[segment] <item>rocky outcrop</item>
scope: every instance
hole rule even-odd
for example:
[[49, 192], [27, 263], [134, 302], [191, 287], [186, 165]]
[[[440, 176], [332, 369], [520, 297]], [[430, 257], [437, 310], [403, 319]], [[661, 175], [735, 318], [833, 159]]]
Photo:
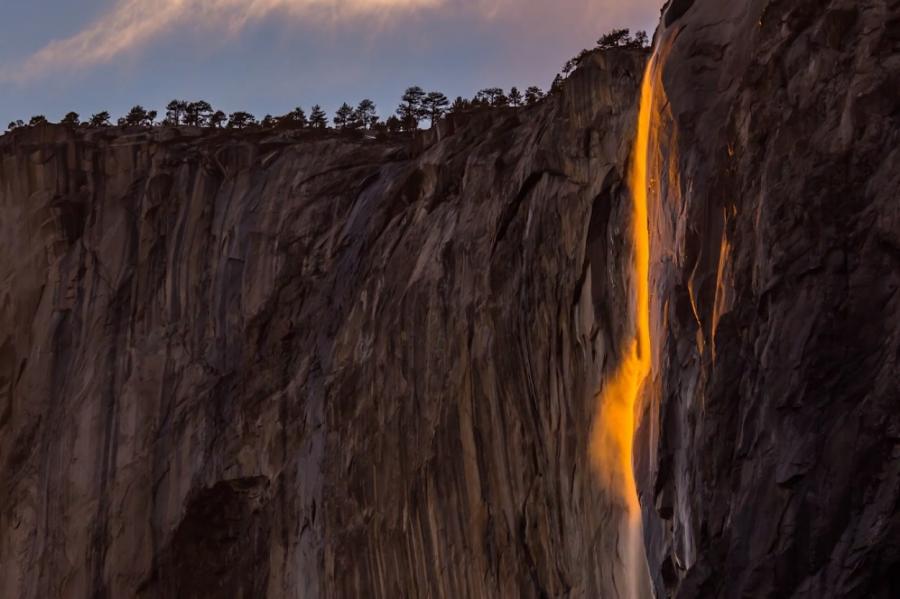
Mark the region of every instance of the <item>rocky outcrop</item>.
[[586, 450], [601, 374], [614, 350], [624, 297], [623, 182], [645, 54], [624, 51], [592, 55], [558, 94], [534, 108], [473, 113], [415, 141], [307, 134], [297, 136], [181, 130], [72, 132], [52, 125], [19, 131], [0, 140], [0, 531], [0, 597], [592, 597], [616, 592], [617, 509], [591, 473]]
[[648, 551], [658, 591], [681, 597], [895, 597], [900, 595], [900, 383], [898, 360], [900, 349], [900, 121], [900, 3], [895, 0], [811, 0], [734, 2], [672, 1], [657, 37], [667, 107], [660, 118], [666, 131], [658, 160], [660, 189], [651, 217], [656, 363], [638, 448]]

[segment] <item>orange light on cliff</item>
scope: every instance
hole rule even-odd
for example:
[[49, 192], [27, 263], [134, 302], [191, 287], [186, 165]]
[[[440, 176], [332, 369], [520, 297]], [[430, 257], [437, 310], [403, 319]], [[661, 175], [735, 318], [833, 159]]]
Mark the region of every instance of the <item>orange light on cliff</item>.
[[637, 131], [629, 179], [632, 198], [631, 225], [630, 231], [633, 249], [632, 282], [633, 320], [631, 336], [624, 345], [625, 349], [618, 366], [605, 382], [601, 393], [592, 435], [590, 451], [594, 468], [609, 490], [617, 494], [626, 507], [630, 518], [637, 519], [640, 512], [632, 461], [636, 418], [635, 414], [643, 385], [651, 370], [650, 303], [649, 294], [650, 247], [648, 216], [648, 190], [650, 186], [648, 163], [653, 124], [655, 89], [658, 79], [655, 56], [647, 65], [642, 84]]

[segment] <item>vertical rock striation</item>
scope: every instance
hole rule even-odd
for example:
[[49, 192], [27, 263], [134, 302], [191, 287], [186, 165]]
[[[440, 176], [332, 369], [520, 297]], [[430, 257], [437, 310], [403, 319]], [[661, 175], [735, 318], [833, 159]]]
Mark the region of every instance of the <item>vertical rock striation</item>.
[[734, 2], [672, 1], [656, 38], [667, 50], [663, 79], [668, 99], [665, 142], [657, 150], [659, 203], [651, 210], [656, 357], [652, 395], [638, 436], [639, 465], [649, 556], [659, 593], [685, 597], [894, 597], [900, 595], [900, 296], [900, 104], [900, 3], [895, 0], [815, 0]]
[[415, 144], [327, 135], [278, 136], [162, 130], [151, 133], [77, 132], [47, 125], [0, 138], [0, 550], [0, 597], [55, 597], [590, 597], [615, 593], [618, 506], [596, 483], [587, 457], [595, 395], [624, 323], [623, 227], [629, 211], [623, 187], [644, 53], [619, 51], [592, 55], [560, 92], [535, 108], [474, 114], [422, 136]]

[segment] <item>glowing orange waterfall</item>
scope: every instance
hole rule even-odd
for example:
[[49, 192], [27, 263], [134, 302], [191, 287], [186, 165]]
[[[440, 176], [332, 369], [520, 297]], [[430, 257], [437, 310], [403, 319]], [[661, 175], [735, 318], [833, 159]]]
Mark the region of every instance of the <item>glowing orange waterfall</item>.
[[590, 449], [592, 464], [600, 480], [616, 502], [621, 504], [625, 515], [620, 524], [616, 553], [618, 565], [612, 569], [616, 595], [621, 598], [640, 598], [652, 596], [642, 536], [640, 509], [633, 467], [633, 452], [636, 421], [645, 382], [652, 370], [652, 349], [650, 327], [650, 261], [649, 194], [654, 185], [654, 174], [660, 170], [659, 132], [659, 99], [663, 94], [659, 64], [661, 53], [657, 50], [648, 63], [642, 81], [638, 120], [629, 180], [632, 199], [630, 233], [632, 251], [631, 286], [628, 335], [616, 369], [608, 375], [598, 399], [598, 408], [593, 428]]
[[631, 337], [626, 341], [625, 350], [615, 371], [611, 373], [603, 385], [591, 441], [591, 457], [595, 468], [602, 481], [614, 492], [627, 508], [629, 519], [639, 519], [640, 512], [632, 462], [636, 418], [635, 414], [644, 382], [651, 370], [650, 304], [649, 291], [650, 247], [648, 216], [648, 190], [650, 186], [648, 163], [653, 123], [655, 89], [658, 78], [655, 55], [649, 62], [643, 78], [636, 135], [629, 178], [632, 201], [630, 237], [633, 245]]

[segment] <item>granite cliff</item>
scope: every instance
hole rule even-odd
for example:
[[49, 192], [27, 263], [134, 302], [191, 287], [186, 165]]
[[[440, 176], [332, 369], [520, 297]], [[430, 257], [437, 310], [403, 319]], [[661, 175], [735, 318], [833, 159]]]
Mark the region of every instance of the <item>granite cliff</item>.
[[654, 77], [649, 160], [649, 273], [652, 368], [643, 390], [634, 449], [648, 575], [632, 582], [621, 525], [627, 504], [588, 457], [604, 381], [621, 364], [635, 306], [628, 175], [647, 54], [614, 49], [591, 54], [558, 92], [534, 108], [468, 113], [416, 138], [167, 129], [149, 131], [75, 130], [49, 125], [17, 130], [0, 141], [0, 597], [625, 597], [894, 597], [900, 592], [900, 392], [898, 388], [900, 248], [900, 1], [673, 0], [664, 10], [648, 77]]
[[895, 0], [687, 1], [671, 1], [656, 37], [661, 92], [655, 110], [660, 132], [654, 157], [656, 189], [651, 202], [651, 310], [656, 348], [647, 409], [637, 445], [648, 554], [658, 593], [681, 597], [895, 597], [900, 595], [900, 122], [900, 3]]
[[45, 125], [0, 139], [0, 457], [0, 594], [4, 597], [329, 597], [594, 596], [615, 587], [616, 506], [596, 483], [586, 456], [597, 387], [616, 334], [615, 304], [623, 299], [619, 208], [645, 52], [593, 54], [560, 92], [533, 109], [487, 111], [452, 121], [416, 139], [375, 140], [330, 134], [275, 135], [164, 129], [150, 132], [80, 131]]

